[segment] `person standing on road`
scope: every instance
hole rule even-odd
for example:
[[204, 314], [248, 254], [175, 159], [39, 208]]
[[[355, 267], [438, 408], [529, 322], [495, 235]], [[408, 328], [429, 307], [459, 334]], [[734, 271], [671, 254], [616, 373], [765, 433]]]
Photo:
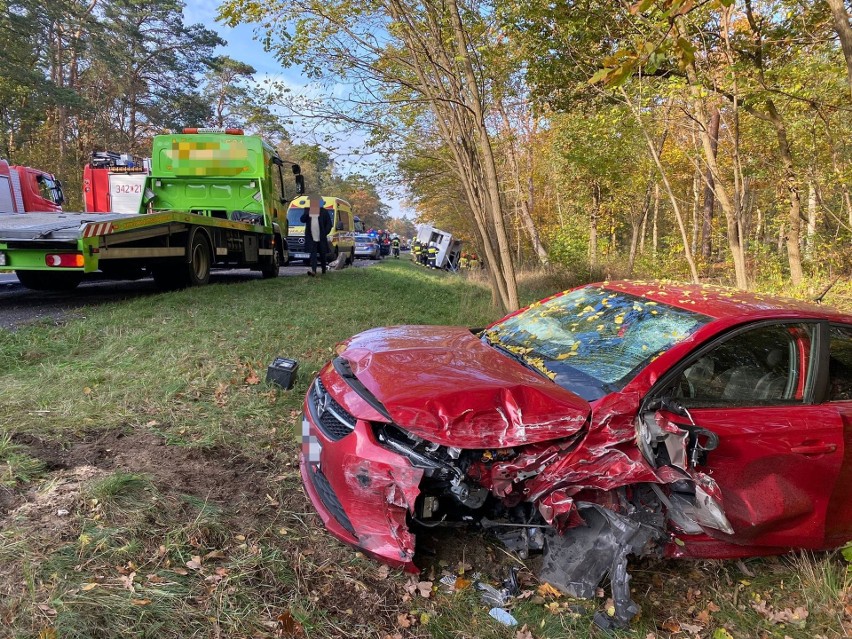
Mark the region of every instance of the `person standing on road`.
[[322, 209], [322, 199], [318, 196], [310, 196], [309, 201], [309, 206], [305, 208], [300, 220], [305, 226], [305, 246], [310, 255], [310, 268], [307, 273], [310, 276], [316, 276], [317, 256], [320, 260], [321, 273], [325, 274], [327, 270], [327, 258], [328, 250], [327, 237], [331, 230], [331, 219], [327, 212]]

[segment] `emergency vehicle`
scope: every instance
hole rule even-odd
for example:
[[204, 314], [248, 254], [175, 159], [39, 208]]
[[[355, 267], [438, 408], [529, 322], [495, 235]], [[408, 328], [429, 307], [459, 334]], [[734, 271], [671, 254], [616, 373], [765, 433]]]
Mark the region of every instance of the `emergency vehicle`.
[[0, 213], [56, 212], [61, 211], [64, 200], [64, 196], [61, 183], [51, 174], [30, 167], [10, 165], [6, 160], [0, 159]]
[[[321, 213], [331, 216], [331, 231], [328, 236], [328, 242], [331, 253], [327, 256], [328, 262], [338, 269], [353, 263], [355, 258], [355, 236], [361, 220], [353, 216], [351, 205], [344, 199], [328, 196], [320, 196]], [[310, 256], [305, 247], [305, 226], [301, 221], [301, 216], [310, 205], [310, 196], [302, 196], [293, 200], [289, 206], [287, 216], [289, 230], [288, 243], [291, 259], [300, 260], [307, 262]]]
[[449, 233], [441, 230], [429, 225], [421, 225], [418, 230], [416, 239], [425, 247], [429, 246], [431, 242], [434, 242], [437, 249], [436, 262], [436, 268], [443, 269], [456, 270], [461, 252], [462, 241], [456, 239]]
[[90, 162], [84, 167], [83, 188], [85, 211], [89, 213], [97, 212], [138, 213], [141, 207], [146, 178], [150, 173], [150, 159], [139, 159], [126, 154], [104, 151], [93, 152]]
[[133, 279], [150, 273], [159, 287], [167, 289], [207, 284], [212, 266], [260, 270], [264, 277], [277, 277], [280, 264], [287, 262], [287, 205], [294, 192], [285, 193], [283, 170], [285, 164], [294, 173], [297, 193], [305, 188], [298, 165], [283, 161], [275, 150], [258, 136], [248, 136], [238, 129], [185, 129], [183, 133], [155, 136], [153, 143], [151, 174], [146, 179], [140, 211], [134, 214], [108, 213], [0, 214], [0, 272], [12, 270], [26, 287], [40, 290], [73, 288], [89, 273], [120, 279]]

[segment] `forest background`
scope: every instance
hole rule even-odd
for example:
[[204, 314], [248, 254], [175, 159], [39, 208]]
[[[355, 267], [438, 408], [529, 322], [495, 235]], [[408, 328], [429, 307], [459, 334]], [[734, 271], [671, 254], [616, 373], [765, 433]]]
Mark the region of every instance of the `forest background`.
[[216, 52], [225, 43], [213, 25], [186, 24], [180, 0], [0, 0], [0, 39], [4, 44], [3, 63], [0, 67], [0, 157], [55, 173], [65, 184], [66, 210], [82, 210], [82, 171], [94, 150], [108, 150], [148, 158], [153, 135], [190, 126], [238, 127], [263, 136], [278, 148], [283, 157], [301, 164], [309, 188], [347, 198], [369, 226], [413, 233], [412, 220], [392, 218], [378, 191], [375, 178], [359, 173], [344, 173], [332, 153], [317, 142], [292, 138], [287, 118], [275, 112], [275, 98], [283, 92], [280, 86], [264, 86], [252, 65]]
[[[286, 157], [303, 163], [310, 185], [348, 197], [371, 226], [393, 226], [374, 182], [383, 178], [403, 187], [419, 218], [460, 235], [485, 260], [494, 303], [517, 308], [517, 269], [565, 267], [585, 277], [664, 277], [790, 292], [848, 276], [852, 267], [852, 143], [852, 33], [849, 3], [842, 0], [570, 0], [564, 1], [371, 0], [355, 4], [342, 0], [225, 0], [219, 11], [225, 25], [251, 24], [271, 55], [284, 65], [297, 65], [314, 85], [313, 99], [293, 95], [274, 82], [261, 87], [248, 64], [214, 54], [220, 39], [210, 25], [185, 25], [179, 0], [1, 0], [0, 27], [7, 59], [0, 71], [0, 156], [56, 172], [68, 185], [79, 184], [82, 167], [93, 148], [109, 148], [144, 155], [152, 135], [167, 127], [239, 125], [272, 139]], [[384, 158], [384, 176], [342, 175], [323, 146], [290, 139], [286, 121], [298, 117], [326, 123], [341, 136], [360, 136]], [[75, 188], [69, 188], [70, 208], [79, 203]]]

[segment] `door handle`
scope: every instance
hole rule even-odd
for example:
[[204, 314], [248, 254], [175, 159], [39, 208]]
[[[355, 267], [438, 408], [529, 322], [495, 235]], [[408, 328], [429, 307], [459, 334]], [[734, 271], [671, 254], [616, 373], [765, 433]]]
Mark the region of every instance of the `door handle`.
[[805, 455], [814, 455], [831, 453], [835, 452], [837, 448], [836, 444], [826, 443], [819, 443], [815, 444], [805, 444], [791, 447], [790, 451], [793, 453]]

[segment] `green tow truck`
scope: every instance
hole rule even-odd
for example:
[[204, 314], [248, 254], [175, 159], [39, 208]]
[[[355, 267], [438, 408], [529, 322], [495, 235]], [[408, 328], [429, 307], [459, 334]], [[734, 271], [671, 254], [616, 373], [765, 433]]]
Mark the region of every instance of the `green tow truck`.
[[184, 129], [183, 133], [155, 136], [153, 143], [151, 171], [143, 187], [142, 210], [137, 214], [99, 213], [46, 213], [0, 214], [0, 273], [13, 271], [24, 286], [39, 290], [65, 290], [74, 288], [89, 274], [116, 279], [137, 279], [151, 274], [159, 288], [170, 289], [207, 284], [212, 267], [250, 268], [261, 272], [265, 278], [277, 277], [280, 265], [288, 263], [287, 234], [287, 207], [294, 194], [285, 192], [283, 169], [286, 164], [295, 175], [295, 194], [304, 193], [304, 183], [298, 165], [283, 161], [274, 149], [258, 136], [244, 135], [240, 129]]

